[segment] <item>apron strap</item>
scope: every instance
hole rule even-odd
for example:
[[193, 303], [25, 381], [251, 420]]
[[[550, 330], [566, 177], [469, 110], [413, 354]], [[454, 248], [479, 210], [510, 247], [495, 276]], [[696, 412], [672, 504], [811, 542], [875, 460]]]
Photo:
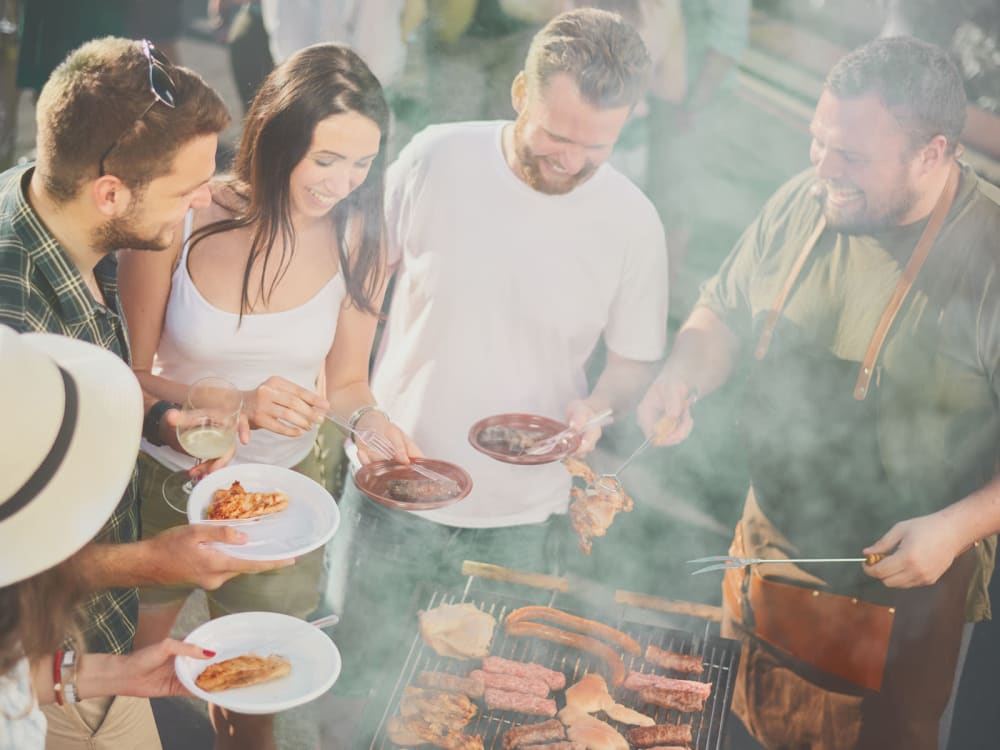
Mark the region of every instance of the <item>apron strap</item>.
[[866, 398], [874, 371], [876, 361], [888, 332], [928, 255], [930, 250], [944, 223], [957, 191], [959, 172], [957, 165], [953, 163], [946, 182], [919, 240], [877, 325], [862, 363], [854, 391], [855, 400], [861, 401]]
[[[865, 400], [875, 370], [874, 366], [888, 332], [931, 248], [941, 229], [956, 194], [959, 178], [959, 167], [953, 162], [946, 182], [920, 238], [905, 268], [874, 332], [861, 366], [854, 390], [854, 399]], [[766, 356], [773, 334], [791, 290], [798, 278], [805, 263], [826, 227], [826, 219], [822, 217], [798, 256], [771, 308], [768, 312], [755, 352], [755, 358], [760, 361]]]
[[765, 356], [769, 347], [773, 333], [778, 322], [787, 299], [808, 257], [811, 253], [826, 226], [825, 218], [821, 216], [820, 220], [798, 256], [784, 284], [767, 315], [762, 332], [755, 351], [755, 358], [761, 361]]

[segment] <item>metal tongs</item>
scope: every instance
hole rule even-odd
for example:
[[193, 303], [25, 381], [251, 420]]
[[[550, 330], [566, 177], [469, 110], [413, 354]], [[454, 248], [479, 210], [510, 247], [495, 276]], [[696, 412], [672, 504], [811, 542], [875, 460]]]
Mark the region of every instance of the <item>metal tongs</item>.
[[776, 558], [749, 558], [724, 555], [704, 557], [685, 561], [690, 564], [713, 563], [699, 569], [692, 571], [691, 575], [714, 571], [741, 568], [753, 565], [775, 563], [864, 563], [870, 567], [886, 556], [882, 554], [870, 554], [865, 557], [855, 558], [800, 558], [796, 559]]
[[[396, 453], [395, 447], [387, 438], [372, 430], [368, 430], [352, 428], [349, 423], [330, 411], [324, 413], [326, 418], [349, 432], [352, 436], [388, 460], [392, 460]], [[415, 463], [411, 462], [408, 466], [415, 472], [431, 480], [444, 484], [454, 491], [459, 488], [458, 483], [451, 478]]]
[[612, 416], [613, 410], [609, 408], [596, 414], [579, 427], [569, 427], [535, 444], [525, 451], [522, 455], [533, 456], [542, 455], [548, 453], [554, 449], [561, 443], [569, 440], [577, 434], [581, 434], [591, 427], [604, 425], [613, 421]]

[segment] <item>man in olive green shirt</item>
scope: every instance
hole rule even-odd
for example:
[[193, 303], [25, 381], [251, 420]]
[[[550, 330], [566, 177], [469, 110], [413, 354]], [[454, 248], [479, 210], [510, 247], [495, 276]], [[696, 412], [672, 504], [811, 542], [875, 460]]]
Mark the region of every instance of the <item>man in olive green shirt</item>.
[[811, 171], [792, 179], [773, 196], [702, 293], [661, 374], [640, 406], [640, 421], [647, 433], [669, 416], [659, 443], [676, 444], [690, 433], [692, 393], [709, 393], [727, 381], [740, 357], [752, 357], [740, 420], [749, 459], [751, 487], [732, 551], [740, 555], [769, 558], [860, 557], [863, 550], [889, 554], [872, 566], [776, 564], [726, 573], [724, 633], [745, 641], [732, 707], [752, 735], [766, 747], [839, 748], [938, 748], [938, 723], [949, 698], [967, 611], [974, 620], [988, 615], [986, 588], [993, 561], [994, 540], [966, 547], [980, 538], [943, 526], [939, 541], [949, 559], [930, 576], [916, 559], [929, 534], [917, 538], [905, 520], [941, 512], [982, 492], [1000, 501], [1000, 483], [994, 477], [1000, 445], [1000, 291], [1000, 260], [995, 251], [1000, 224], [1000, 195], [957, 160], [957, 140], [964, 124], [965, 100], [960, 75], [942, 50], [910, 38], [880, 39], [843, 58], [829, 74], [812, 123]]

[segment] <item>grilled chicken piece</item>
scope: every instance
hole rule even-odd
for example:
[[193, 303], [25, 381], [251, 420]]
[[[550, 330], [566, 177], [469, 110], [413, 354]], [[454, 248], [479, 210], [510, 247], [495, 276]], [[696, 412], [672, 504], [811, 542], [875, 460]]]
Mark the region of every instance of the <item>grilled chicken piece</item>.
[[483, 750], [482, 738], [476, 735], [467, 735], [460, 732], [453, 732], [442, 726], [429, 723], [418, 718], [393, 717], [388, 721], [387, 728], [388, 737], [395, 744], [403, 746], [416, 746], [428, 744], [448, 750]]
[[443, 691], [407, 686], [400, 704], [400, 712], [403, 717], [418, 717], [433, 725], [440, 725], [454, 731], [458, 731], [465, 727], [478, 712], [477, 707], [467, 696]]
[[461, 604], [447, 604], [419, 613], [419, 629], [424, 642], [433, 648], [439, 655], [462, 659], [483, 657], [487, 655], [497, 620], [493, 616], [478, 609], [473, 603]]
[[585, 490], [573, 488], [570, 493], [572, 501], [569, 507], [569, 513], [573, 527], [578, 535], [581, 549], [588, 555], [592, 547], [591, 538], [604, 536], [619, 511], [628, 512], [633, 509], [633, 501], [620, 486], [612, 493], [598, 486]]
[[583, 460], [572, 457], [568, 457], [562, 460], [568, 471], [574, 476], [584, 480], [588, 485], [592, 485], [597, 482], [598, 478], [596, 474]]
[[590, 714], [602, 711], [612, 719], [623, 723], [640, 726], [650, 726], [656, 723], [653, 718], [620, 704], [616, 703], [607, 688], [605, 680], [599, 675], [595, 673], [587, 673], [579, 681], [565, 690], [566, 708], [573, 712], [579, 712]]
[[559, 718], [567, 728], [567, 736], [571, 741], [579, 743], [589, 750], [629, 750], [629, 742], [609, 724], [581, 711], [567, 707], [559, 712]]

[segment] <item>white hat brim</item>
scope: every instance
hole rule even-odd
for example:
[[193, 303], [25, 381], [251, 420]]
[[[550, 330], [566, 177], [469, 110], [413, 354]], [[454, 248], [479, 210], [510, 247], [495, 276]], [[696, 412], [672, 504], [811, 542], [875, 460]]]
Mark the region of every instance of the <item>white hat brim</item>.
[[0, 586], [6, 586], [35, 575], [65, 560], [94, 538], [117, 507], [131, 479], [138, 453], [143, 414], [141, 390], [132, 370], [115, 355], [94, 345], [59, 335], [30, 333], [21, 335], [21, 340], [46, 354], [71, 375], [77, 386], [79, 402], [77, 422], [66, 455], [45, 486], [25, 507], [0, 523]]

